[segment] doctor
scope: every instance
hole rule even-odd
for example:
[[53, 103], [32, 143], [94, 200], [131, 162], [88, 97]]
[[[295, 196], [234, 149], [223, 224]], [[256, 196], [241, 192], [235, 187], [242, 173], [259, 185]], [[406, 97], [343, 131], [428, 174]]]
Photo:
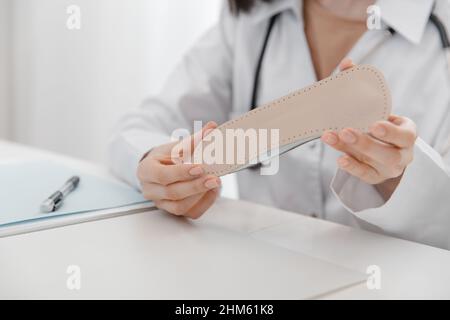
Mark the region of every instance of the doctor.
[[116, 174], [142, 191], [146, 198], [153, 200], [158, 207], [176, 215], [198, 218], [212, 205], [218, 196], [221, 183], [219, 177], [205, 175], [199, 165], [173, 164], [170, 160], [170, 134], [177, 128], [192, 128], [194, 121], [208, 123], [198, 135], [204, 135], [221, 123], [248, 111], [251, 107], [255, 71], [265, 41], [267, 46], [261, 61], [255, 104], [260, 105], [347, 68], [354, 63], [371, 64], [382, 70], [393, 93], [393, 114], [389, 120], [372, 124], [369, 136], [351, 128], [324, 134], [321, 140], [306, 144], [282, 156], [278, 175], [261, 177], [259, 170], [245, 170], [238, 173], [240, 198], [260, 203], [443, 248], [450, 249], [450, 79], [439, 33], [429, 19], [432, 12], [443, 21], [450, 22], [450, 3], [446, 0], [380, 0], [376, 4], [381, 10], [382, 29], [368, 31], [366, 24], [368, 6], [375, 4], [372, 0], [230, 0], [223, 8], [219, 23], [205, 34], [188, 53], [172, 74], [159, 95], [149, 99], [121, 120], [110, 147], [111, 168]]

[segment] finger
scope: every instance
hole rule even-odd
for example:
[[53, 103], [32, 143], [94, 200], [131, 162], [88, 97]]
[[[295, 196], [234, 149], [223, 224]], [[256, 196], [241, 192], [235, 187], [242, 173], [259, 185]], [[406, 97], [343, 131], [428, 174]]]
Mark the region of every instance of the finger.
[[357, 130], [351, 128], [347, 128], [339, 132], [339, 138], [341, 142], [352, 150], [376, 162], [390, 166], [399, 164], [401, 162], [402, 156], [400, 149], [377, 140]]
[[210, 121], [201, 130], [194, 134], [191, 138], [187, 143], [190, 143], [190, 147], [191, 155], [193, 151], [202, 140], [202, 139], [210, 133], [213, 129], [217, 128], [217, 123]]
[[331, 132], [333, 131], [327, 131], [322, 137], [322, 141], [336, 150], [347, 154], [357, 159], [362, 162], [368, 162], [373, 160], [371, 159], [370, 159], [356, 150], [349, 144], [345, 143], [338, 135], [342, 133]]
[[348, 155], [344, 155], [338, 159], [338, 166], [343, 170], [365, 182], [371, 184], [377, 184], [382, 182], [385, 178], [378, 173], [376, 169], [365, 163], [361, 162], [354, 158]]
[[214, 189], [207, 192], [200, 201], [198, 201], [196, 205], [189, 210], [186, 214], [186, 216], [192, 219], [197, 219], [203, 215], [214, 203], [218, 197], [220, 192], [220, 189]]
[[179, 164], [167, 165], [162, 163], [158, 160], [152, 158], [148, 158], [143, 160], [139, 165], [137, 174], [138, 178], [141, 183], [154, 183], [158, 184], [167, 185], [180, 181], [188, 181], [199, 177], [204, 174], [204, 170], [201, 165], [191, 164]]
[[206, 176], [193, 180], [174, 183], [167, 186], [159, 184], [148, 184], [143, 187], [143, 193], [146, 198], [151, 198], [154, 200], [181, 200], [196, 194], [203, 193], [210, 190], [215, 188], [219, 188], [221, 184], [220, 178], [213, 176]]
[[205, 193], [199, 194], [180, 200], [175, 201], [167, 200], [159, 200], [153, 201], [157, 208], [164, 210], [172, 214], [180, 216], [184, 215], [198, 202], [202, 199]]
[[339, 66], [339, 70], [342, 71], [352, 68], [354, 66], [355, 66], [353, 62], [350, 58], [346, 57], [340, 62]]
[[407, 153], [406, 151], [379, 141], [378, 140], [356, 130], [348, 128], [339, 132], [338, 136], [335, 133], [335, 144], [331, 146], [339, 151], [349, 154], [360, 162], [375, 168], [381, 175], [385, 175], [387, 177], [394, 177], [400, 175], [403, 171], [404, 166], [407, 161], [406, 157]]
[[402, 117], [393, 116], [387, 121], [380, 121], [371, 126], [369, 130], [372, 135], [378, 139], [385, 142], [396, 146], [400, 148], [407, 148], [413, 146], [415, 142], [417, 137], [416, 126], [414, 122], [408, 118]]
[[172, 160], [176, 163], [191, 162], [191, 156], [197, 146], [207, 134], [217, 127], [216, 123], [211, 121], [206, 124], [200, 131], [196, 132], [192, 135], [185, 138], [178, 143], [174, 145], [171, 151], [171, 156]]

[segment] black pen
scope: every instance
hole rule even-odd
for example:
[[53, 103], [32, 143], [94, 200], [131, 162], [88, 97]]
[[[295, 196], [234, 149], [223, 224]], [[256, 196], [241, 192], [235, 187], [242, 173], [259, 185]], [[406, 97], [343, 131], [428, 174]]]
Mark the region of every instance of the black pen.
[[78, 186], [80, 179], [78, 176], [73, 176], [57, 191], [54, 193], [41, 204], [41, 212], [46, 213], [50, 213], [55, 211], [59, 209], [63, 203], [63, 199]]

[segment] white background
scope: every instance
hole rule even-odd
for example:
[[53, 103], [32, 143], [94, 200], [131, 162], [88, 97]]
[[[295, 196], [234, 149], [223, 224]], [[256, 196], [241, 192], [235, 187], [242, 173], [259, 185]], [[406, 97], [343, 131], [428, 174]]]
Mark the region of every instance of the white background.
[[[98, 162], [105, 162], [106, 148], [112, 127], [120, 115], [139, 104], [146, 96], [157, 93], [169, 72], [182, 55], [203, 32], [216, 22], [222, 0], [131, 0], [0, 0], [0, 137]], [[68, 17], [66, 10], [69, 5], [78, 5], [81, 9], [81, 30], [67, 30], [66, 23]]]

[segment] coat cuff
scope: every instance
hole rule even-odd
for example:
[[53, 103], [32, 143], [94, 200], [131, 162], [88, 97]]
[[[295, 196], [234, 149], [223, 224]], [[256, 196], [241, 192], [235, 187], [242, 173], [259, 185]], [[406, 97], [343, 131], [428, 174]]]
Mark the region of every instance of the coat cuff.
[[132, 130], [122, 134], [112, 141], [110, 148], [110, 153], [109, 157], [110, 165], [114, 175], [115, 175], [126, 182], [137, 190], [141, 190], [141, 186], [137, 176], [137, 169], [140, 161], [141, 161], [145, 154], [155, 147], [170, 142], [170, 136], [157, 133], [150, 133], [138, 130]]
[[338, 169], [331, 183], [331, 189], [337, 198], [346, 209], [352, 213], [357, 213], [368, 209], [381, 207], [386, 202], [374, 186], [366, 183], [342, 170]]
[[441, 247], [448, 247], [448, 229], [450, 225], [450, 216], [447, 211], [450, 206], [450, 201], [448, 197], [448, 190], [450, 190], [450, 176], [441, 156], [431, 147], [419, 138], [416, 142], [414, 149], [414, 160], [406, 169], [398, 186], [388, 201], [384, 200], [375, 188], [342, 171], [338, 171], [331, 184], [332, 191], [345, 208], [360, 219], [378, 227], [389, 234], [407, 239]]

